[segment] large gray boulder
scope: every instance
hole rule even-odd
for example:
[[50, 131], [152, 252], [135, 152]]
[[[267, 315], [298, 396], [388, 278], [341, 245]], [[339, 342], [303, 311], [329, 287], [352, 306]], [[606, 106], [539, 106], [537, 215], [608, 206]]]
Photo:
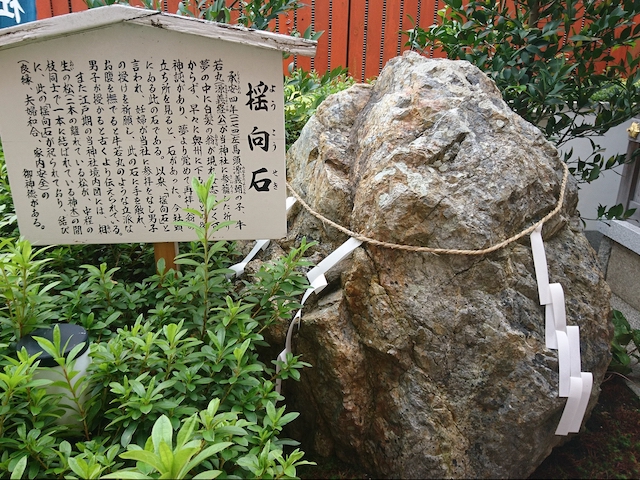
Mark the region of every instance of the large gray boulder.
[[[554, 433], [567, 399], [558, 397], [558, 352], [545, 348], [544, 309], [539, 304], [529, 236], [490, 254], [475, 256], [416, 253], [363, 244], [327, 276], [330, 286], [308, 301], [294, 343], [295, 353], [314, 366], [303, 371], [301, 383], [285, 382], [286, 404], [302, 412], [295, 434], [322, 455], [335, 454], [377, 476], [419, 478], [527, 477], [562, 439]], [[350, 229], [376, 239], [400, 244], [460, 249], [482, 249], [507, 238], [539, 220], [556, 206], [563, 171], [557, 151], [536, 128], [509, 110], [493, 82], [468, 62], [428, 59], [409, 53], [390, 61], [374, 85], [357, 85], [325, 100], [288, 153], [288, 179], [294, 189], [319, 213]], [[561, 282], [566, 296], [567, 324], [580, 326], [582, 370], [592, 372], [595, 384], [589, 408], [595, 404], [610, 357], [610, 293], [597, 266], [596, 257], [580, 229], [575, 182], [570, 181], [563, 209], [543, 229], [551, 282]], [[286, 249], [304, 237], [320, 242], [312, 259], [319, 261], [349, 237], [307, 213], [298, 203], [290, 214], [289, 238], [279, 244]]]

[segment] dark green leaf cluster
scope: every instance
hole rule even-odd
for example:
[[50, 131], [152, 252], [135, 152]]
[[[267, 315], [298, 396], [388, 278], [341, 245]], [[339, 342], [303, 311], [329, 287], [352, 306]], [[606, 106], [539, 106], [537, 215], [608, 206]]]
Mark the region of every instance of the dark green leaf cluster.
[[223, 23], [230, 23], [232, 12], [236, 11], [237, 23], [249, 28], [254, 28], [260, 30], [273, 30], [275, 25], [269, 25], [280, 16], [301, 8], [300, 0], [270, 0], [234, 1], [228, 6], [225, 0], [187, 0], [180, 2], [178, 12], [183, 15], [190, 16]]
[[632, 371], [631, 367], [640, 361], [640, 355], [639, 351], [640, 343], [640, 330], [632, 328], [622, 312], [615, 310], [613, 312], [614, 338], [612, 342], [612, 359], [608, 370], [623, 374], [628, 374]]
[[621, 220], [625, 220], [631, 217], [635, 213], [636, 209], [634, 208], [625, 210], [624, 206], [622, 204], [618, 204], [614, 206], [607, 209], [605, 206], [599, 205], [597, 214], [599, 219], [604, 219], [611, 220], [616, 219]]
[[1, 143], [0, 146], [0, 238], [17, 237], [19, 234], [17, 226], [17, 218], [11, 193], [6, 164], [4, 160], [4, 153]]
[[0, 339], [17, 340], [37, 328], [47, 325], [49, 320], [55, 317], [53, 310], [55, 306], [55, 298], [50, 291], [58, 285], [59, 281], [54, 280], [55, 275], [42, 273], [42, 268], [50, 259], [38, 259], [47, 248], [34, 250], [28, 241], [22, 240], [15, 242], [11, 239], [5, 239], [0, 242], [0, 307], [0, 327], [3, 333]]
[[[259, 30], [275, 30], [274, 21], [280, 16], [296, 10], [303, 6], [299, 0], [259, 0], [243, 1], [235, 0], [230, 3], [226, 0], [184, 0], [179, 3], [177, 14], [223, 23], [230, 23], [233, 15], [239, 25]], [[130, 0], [84, 0], [88, 7], [93, 8], [116, 4], [130, 4]], [[162, 10], [163, 6], [162, 0], [141, 0], [142, 6], [147, 9]], [[313, 38], [314, 34], [309, 30], [303, 38]]]

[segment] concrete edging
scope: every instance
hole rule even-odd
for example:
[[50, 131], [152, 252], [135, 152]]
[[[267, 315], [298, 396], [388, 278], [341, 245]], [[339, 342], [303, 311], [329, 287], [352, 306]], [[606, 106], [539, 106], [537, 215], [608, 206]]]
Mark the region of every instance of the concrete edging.
[[626, 221], [614, 220], [605, 222], [601, 222], [598, 227], [598, 230], [604, 235], [619, 244], [640, 255], [640, 228]]

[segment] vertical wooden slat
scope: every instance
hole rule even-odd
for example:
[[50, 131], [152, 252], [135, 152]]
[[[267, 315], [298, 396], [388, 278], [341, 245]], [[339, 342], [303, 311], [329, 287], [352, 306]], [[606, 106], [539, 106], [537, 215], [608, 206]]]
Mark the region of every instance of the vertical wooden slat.
[[367, 56], [366, 58], [367, 49], [367, 45], [369, 38], [369, 18], [370, 0], [365, 0], [364, 8], [363, 29], [363, 44], [361, 54], [361, 67], [362, 71], [361, 76], [361, 81], [366, 80]]
[[278, 23], [278, 33], [289, 35], [293, 30], [293, 15], [290, 11], [288, 14], [280, 16]]
[[421, 0], [419, 7], [419, 20], [417, 20], [422, 28], [426, 29], [430, 27], [433, 23], [436, 13], [436, 0]]
[[[431, 23], [436, 25], [439, 21], [438, 16], [438, 10], [445, 8], [446, 4], [441, 0], [435, 0], [434, 11], [434, 15], [433, 19]], [[431, 48], [430, 55], [435, 58], [446, 58], [446, 54], [442, 48], [438, 46]]]
[[[293, 28], [293, 16], [291, 12], [285, 15], [281, 15], [278, 19], [277, 26], [277, 32], [281, 34], [289, 35]], [[289, 65], [295, 63], [295, 56], [290, 55], [283, 59], [283, 72], [286, 76], [289, 72]], [[294, 68], [294, 64], [291, 68]]]
[[366, 37], [366, 44], [364, 68], [364, 80], [375, 77], [379, 74], [383, 60], [383, 46], [382, 42], [387, 39], [383, 38], [386, 31], [384, 28], [384, 19], [387, 4], [395, 0], [367, 0], [367, 24], [365, 25]]
[[[297, 22], [298, 18], [297, 11], [296, 9], [295, 11], [291, 12], [291, 24], [292, 31], [297, 31], [298, 26]], [[289, 67], [298, 68], [298, 58], [297, 54], [292, 56], [293, 60]]]
[[87, 10], [88, 8], [84, 0], [70, 0], [71, 7], [71, 11], [73, 12], [77, 12]]
[[67, 0], [52, 0], [51, 4], [52, 8], [52, 12], [53, 16], [61, 15], [71, 13], [69, 3]]
[[[640, 56], [640, 42], [636, 42], [635, 46], [629, 49], [633, 58], [636, 58]], [[634, 20], [636, 24], [640, 23], [640, 15], [634, 19]]]
[[237, 24], [239, 19], [240, 13], [235, 7], [231, 12], [230, 17], [230, 23], [233, 24]]
[[294, 29], [294, 25], [293, 12], [289, 12], [279, 16], [277, 22], [277, 28], [275, 31], [278, 33], [286, 35], [290, 35]]
[[363, 46], [365, 43], [365, 16], [366, 0], [351, 0], [350, 4], [349, 23], [348, 50], [348, 68], [351, 75], [357, 81], [364, 81], [363, 54]]
[[51, 4], [51, 0], [36, 0], [37, 20], [53, 17], [53, 14]]
[[421, 21], [422, 19], [421, 15], [422, 9], [421, 10], [422, 4], [420, 0], [418, 0], [416, 7], [416, 12], [414, 16], [414, 20], [416, 24], [417, 25], [421, 25]]
[[[311, 6], [306, 6], [299, 9], [294, 12], [295, 24], [295, 29], [302, 34], [311, 24]], [[303, 69], [307, 70], [311, 70], [311, 59], [308, 57], [296, 56], [296, 66]]]
[[180, 0], [165, 0], [166, 6], [166, 12], [169, 13], [176, 14], [178, 10], [178, 6], [180, 2]]
[[[432, 9], [430, 12], [431, 17], [428, 20], [425, 15], [423, 26], [426, 29], [433, 25], [438, 23], [438, 10], [445, 7], [446, 5], [445, 3], [438, 0], [433, 1]], [[446, 54], [441, 48], [432, 46], [429, 52], [429, 56], [433, 58], [445, 58]]]
[[[311, 31], [315, 32], [319, 30], [316, 25], [316, 4], [317, 0], [310, 0], [311, 3], [308, 5], [310, 13], [310, 27]], [[316, 70], [315, 60], [315, 56], [309, 58], [310, 64], [310, 70]], [[299, 32], [302, 33], [304, 32]]]
[[385, 29], [385, 40], [383, 46], [383, 66], [392, 58], [396, 57], [402, 46], [406, 42], [406, 37], [403, 38], [400, 32], [401, 30], [401, 1], [393, 0], [388, 0], [386, 8]]
[[416, 22], [418, 14], [418, 6], [421, 0], [403, 0], [402, 2], [404, 6], [404, 17], [403, 21], [405, 22], [405, 29], [414, 27], [408, 18], [409, 14]]
[[315, 70], [322, 73], [330, 69], [329, 51], [333, 33], [331, 30], [331, 25], [330, 10], [333, 14], [333, 8], [331, 0], [314, 0], [314, 20], [313, 27], [316, 32], [320, 31], [324, 32], [318, 40], [318, 52], [313, 59], [313, 65]]
[[[423, 28], [428, 28], [435, 22], [437, 10], [445, 6], [443, 0], [306, 0], [303, 8], [280, 18], [269, 26], [281, 34], [289, 34], [295, 29], [302, 33], [312, 22], [315, 31], [323, 30], [324, 34], [319, 40], [316, 56], [313, 60], [303, 57], [295, 58], [297, 66], [307, 69], [313, 67], [320, 74], [339, 66], [348, 67], [352, 76], [359, 81], [376, 76], [387, 61], [408, 49], [404, 44], [408, 39], [399, 32], [413, 28], [409, 15]], [[86, 5], [83, 0], [36, 0], [37, 18], [42, 19], [57, 15], [86, 10]], [[635, 56], [640, 55], [640, 42], [634, 47], [620, 48], [610, 54], [616, 59], [606, 64], [602, 62], [597, 63], [600, 69], [624, 59], [629, 50]], [[180, 0], [163, 0], [163, 9], [170, 13], [176, 13]], [[424, 53], [428, 56], [443, 57], [444, 53], [435, 48]], [[513, 11], [521, 0], [503, 0]], [[236, 9], [232, 13], [231, 23], [237, 23], [238, 13]], [[583, 24], [577, 21], [572, 30], [577, 33]], [[288, 64], [294, 60], [293, 56], [283, 62], [285, 73]], [[132, 0], [132, 5], [141, 5], [140, 0]], [[235, 0], [226, 0], [229, 7]], [[640, 23], [640, 15], [633, 20]], [[577, 8], [583, 8], [579, 3]]]
[[333, 69], [337, 67], [348, 67], [348, 62], [347, 55], [349, 39], [349, 0], [330, 0], [331, 9], [330, 24], [327, 48], [326, 53], [322, 50], [318, 49], [316, 56], [327, 55], [329, 68]]
[[[444, 2], [437, 0], [428, 0], [424, 1], [416, 0], [404, 0], [404, 10], [403, 15], [402, 30], [409, 30], [413, 28], [417, 25], [424, 29], [428, 29], [434, 22], [436, 18], [438, 9], [444, 7]], [[435, 49], [429, 49], [423, 53], [429, 57], [444, 57], [445, 55], [441, 50]], [[402, 36], [402, 45], [401, 50], [404, 51], [411, 48], [403, 45], [408, 41], [408, 36]], [[409, 15], [413, 19], [413, 23], [410, 19]]]
[[[417, 21], [418, 16], [418, 12], [419, 0], [402, 0], [403, 8], [403, 12], [400, 24], [402, 30], [408, 30], [414, 28]], [[403, 45], [409, 39], [405, 35], [402, 39], [401, 53], [410, 48]]]
[[[615, 60], [611, 62], [607, 65], [609, 66], [620, 63], [620, 61], [626, 59], [627, 53], [631, 53], [632, 58], [637, 58], [640, 54], [640, 42], [636, 42], [635, 46], [625, 47], [621, 47], [611, 53]], [[634, 17], [634, 25], [640, 23], [640, 15]]]
[[[398, 18], [397, 20], [400, 31], [404, 30], [404, 1], [400, 1], [398, 4]], [[399, 35], [399, 41], [397, 45], [396, 52], [395, 51], [396, 56], [401, 54], [403, 45], [407, 39], [403, 39], [401, 35]]]

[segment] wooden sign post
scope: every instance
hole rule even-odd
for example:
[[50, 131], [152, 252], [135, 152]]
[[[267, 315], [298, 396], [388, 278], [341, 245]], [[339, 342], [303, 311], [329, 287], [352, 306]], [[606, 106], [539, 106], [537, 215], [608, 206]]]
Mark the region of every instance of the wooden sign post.
[[175, 264], [175, 258], [178, 253], [178, 242], [163, 242], [161, 243], [154, 243], [154, 255], [156, 266], [160, 259], [164, 259], [165, 265], [165, 270], [173, 269], [178, 271], [179, 266]]
[[21, 234], [35, 244], [156, 243], [156, 258], [164, 257], [168, 268], [172, 264], [177, 242], [197, 240], [196, 234], [174, 222], [194, 220], [184, 208], [201, 209], [190, 183], [194, 176], [204, 181], [215, 173], [214, 195], [227, 200], [215, 211], [215, 221], [234, 223], [216, 232], [216, 239], [280, 238], [286, 236], [286, 189], [284, 116], [281, 51], [312, 56], [316, 42], [120, 5], [56, 17], [0, 31], [0, 131]]

